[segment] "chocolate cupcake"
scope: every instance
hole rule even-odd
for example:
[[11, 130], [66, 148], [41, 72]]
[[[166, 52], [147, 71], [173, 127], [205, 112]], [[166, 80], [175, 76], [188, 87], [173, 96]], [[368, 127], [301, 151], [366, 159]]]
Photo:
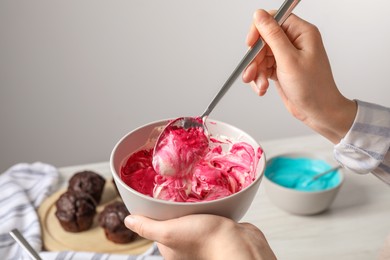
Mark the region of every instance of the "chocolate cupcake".
[[97, 205], [100, 202], [104, 187], [106, 181], [105, 180], [102, 176], [95, 172], [91, 171], [83, 171], [74, 174], [69, 181], [68, 186], [68, 190], [73, 191], [79, 192], [80, 191], [84, 192], [90, 195], [95, 199]]
[[84, 231], [88, 229], [92, 226], [93, 220], [96, 213], [96, 204], [94, 199], [89, 194], [82, 192], [77, 192], [68, 190], [60, 196], [56, 203], [56, 210], [55, 214], [61, 225], [66, 231], [73, 232], [79, 232]]
[[115, 201], [105, 206], [103, 210], [99, 215], [99, 224], [104, 230], [106, 238], [111, 241], [115, 243], [122, 243], [120, 244], [128, 243], [135, 240], [137, 234], [130, 230], [124, 225], [124, 218], [130, 214], [123, 202], [119, 201]]

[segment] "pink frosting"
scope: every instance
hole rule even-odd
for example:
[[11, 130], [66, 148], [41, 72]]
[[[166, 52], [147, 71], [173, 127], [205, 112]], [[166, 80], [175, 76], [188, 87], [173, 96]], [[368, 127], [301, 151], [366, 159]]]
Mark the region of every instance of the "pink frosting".
[[170, 126], [165, 129], [162, 136], [160, 138], [160, 142], [156, 145], [152, 163], [154, 168], [158, 174], [165, 176], [172, 176], [183, 177], [193, 173], [193, 167], [200, 161], [207, 151], [209, 145], [209, 141], [202, 128], [196, 127], [188, 128], [187, 130], [182, 127], [174, 126]]
[[[214, 200], [228, 196], [237, 192], [243, 189], [252, 183], [256, 177], [256, 168], [263, 151], [259, 147], [256, 153], [253, 147], [247, 143], [243, 142], [238, 142], [234, 144], [228, 144], [214, 139], [210, 139], [210, 146], [204, 147], [203, 141], [196, 136], [195, 132], [192, 137], [199, 141], [194, 143], [197, 148], [191, 152], [185, 150], [192, 147], [185, 147], [178, 155], [174, 148], [170, 148], [165, 151], [167, 155], [162, 154], [163, 160], [171, 160], [168, 154], [173, 154], [175, 158], [172, 164], [173, 171], [168, 174], [162, 175], [157, 173], [153, 167], [153, 149], [144, 149], [131, 154], [121, 169], [121, 179], [128, 185], [139, 192], [152, 197], [165, 200], [181, 202], [193, 202]], [[165, 145], [170, 143], [173, 139], [179, 140], [184, 136], [180, 135], [168, 141]], [[228, 151], [223, 151], [223, 146], [229, 145]], [[171, 129], [175, 131], [179, 129]], [[179, 172], [183, 169], [184, 172]]]

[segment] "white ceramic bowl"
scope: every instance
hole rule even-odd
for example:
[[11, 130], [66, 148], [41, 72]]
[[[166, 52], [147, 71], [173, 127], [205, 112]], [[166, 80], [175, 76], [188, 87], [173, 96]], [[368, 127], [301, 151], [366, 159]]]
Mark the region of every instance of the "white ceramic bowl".
[[[161, 128], [167, 124], [170, 120], [161, 120], [144, 125], [126, 134], [115, 146], [111, 154], [110, 161], [111, 170], [115, 183], [122, 198], [130, 213], [149, 217], [154, 219], [163, 220], [180, 217], [185, 215], [202, 213], [207, 214], [213, 214], [227, 217], [234, 220], [238, 221], [244, 216], [252, 202], [254, 197], [258, 190], [264, 171], [266, 162], [264, 151], [258, 163], [256, 178], [253, 183], [244, 189], [236, 193], [224, 198], [211, 201], [201, 202], [173, 202], [156, 199], [140, 193], [136, 191], [123, 182], [120, 177], [120, 170], [126, 159], [133, 153], [138, 150], [151, 138], [157, 137], [159, 132], [155, 130]], [[230, 140], [237, 140], [246, 142], [253, 146], [256, 152], [260, 146], [253, 138], [243, 131], [229, 124], [209, 119], [207, 119], [207, 126], [209, 131], [212, 136], [218, 135], [227, 137]]]
[[[314, 191], [304, 191], [289, 187], [273, 176], [278, 170], [286, 172], [283, 173], [299, 174], [300, 167], [304, 168], [301, 172], [311, 169], [315, 172], [321, 172], [336, 165], [333, 162], [333, 166], [324, 156], [307, 153], [291, 153], [276, 156], [269, 159], [265, 173], [264, 181], [265, 191], [271, 202], [283, 210], [296, 215], [311, 215], [318, 214], [325, 211], [331, 206], [343, 183], [344, 179], [342, 169], [328, 177], [332, 182], [330, 186]], [[299, 165], [297, 162], [294, 166], [283, 163], [284, 158], [301, 159], [310, 160], [311, 164], [303, 165]]]

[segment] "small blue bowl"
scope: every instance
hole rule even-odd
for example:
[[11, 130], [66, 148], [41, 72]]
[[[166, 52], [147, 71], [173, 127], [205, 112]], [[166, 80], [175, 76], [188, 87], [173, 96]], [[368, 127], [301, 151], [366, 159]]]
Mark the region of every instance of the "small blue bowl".
[[320, 213], [328, 209], [334, 200], [344, 180], [342, 170], [336, 170], [313, 181], [311, 177], [334, 167], [325, 159], [318, 155], [306, 153], [291, 153], [276, 156], [271, 158], [267, 163], [264, 176], [264, 183], [267, 195], [271, 201], [280, 208], [290, 213], [300, 215], [311, 215]]
[[285, 156], [278, 156], [268, 162], [265, 172], [265, 176], [275, 183], [284, 187], [309, 192], [314, 192], [333, 188], [339, 185], [341, 181], [341, 177], [337, 170], [331, 172], [315, 180], [311, 179], [316, 175], [332, 168], [332, 166], [322, 159], [310, 158], [306, 156], [300, 156], [292, 157], [290, 154]]

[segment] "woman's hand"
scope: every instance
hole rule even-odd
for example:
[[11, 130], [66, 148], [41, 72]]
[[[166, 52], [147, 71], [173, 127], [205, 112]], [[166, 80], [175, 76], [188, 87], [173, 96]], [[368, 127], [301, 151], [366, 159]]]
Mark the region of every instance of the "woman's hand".
[[295, 117], [333, 142], [338, 143], [351, 127], [356, 114], [356, 106], [355, 102], [344, 97], [339, 91], [335, 83], [328, 58], [322, 40], [319, 30], [313, 25], [292, 14], [287, 19], [281, 27], [270, 14], [263, 10], [257, 10], [254, 15], [254, 19], [247, 38], [247, 44], [251, 46], [261, 37], [267, 45], [243, 73], [243, 81], [250, 84], [260, 96], [264, 95], [269, 87], [269, 79], [274, 80], [277, 89], [288, 111]]
[[191, 215], [175, 219], [163, 221], [157, 221], [141, 216], [131, 215], [126, 218], [125, 223], [127, 227], [145, 238], [157, 242], [161, 253], [165, 259], [220, 259], [224, 260], [233, 259], [276, 259], [274, 254], [262, 232], [256, 227], [248, 223], [237, 223], [229, 219], [223, 217], [212, 215], [200, 215]]

